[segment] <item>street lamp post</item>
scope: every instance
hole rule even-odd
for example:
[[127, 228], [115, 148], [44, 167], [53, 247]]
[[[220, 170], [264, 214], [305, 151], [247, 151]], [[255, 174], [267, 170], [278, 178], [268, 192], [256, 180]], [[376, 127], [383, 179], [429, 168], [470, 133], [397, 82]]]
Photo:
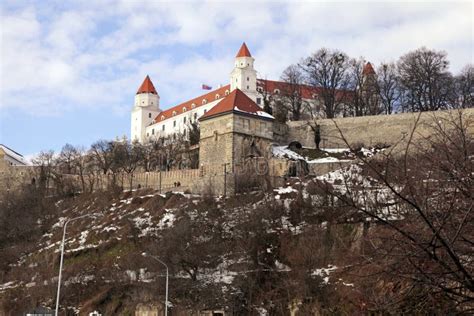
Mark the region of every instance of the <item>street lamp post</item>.
[[168, 266], [161, 260], [157, 257], [149, 255], [145, 253], [142, 253], [143, 256], [152, 258], [153, 259], [157, 261], [161, 264], [166, 268], [166, 280], [165, 299], [165, 316], [167, 316], [168, 312], [168, 289], [169, 271]]
[[100, 214], [86, 214], [74, 218], [68, 219], [65, 223], [63, 230], [63, 233], [61, 247], [61, 252], [60, 263], [58, 281], [58, 286], [57, 290], [56, 303], [55, 316], [58, 316], [59, 309], [60, 289], [61, 285], [62, 269], [63, 265], [64, 249], [65, 240], [66, 232], [67, 225], [71, 222], [82, 218], [89, 217], [98, 217], [96, 216]]

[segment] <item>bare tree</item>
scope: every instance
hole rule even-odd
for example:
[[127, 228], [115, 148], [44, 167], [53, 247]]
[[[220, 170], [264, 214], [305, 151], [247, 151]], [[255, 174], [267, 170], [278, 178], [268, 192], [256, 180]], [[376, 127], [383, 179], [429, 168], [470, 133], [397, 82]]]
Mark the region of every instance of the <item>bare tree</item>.
[[261, 99], [263, 103], [263, 107], [264, 111], [270, 114], [273, 114], [272, 106], [274, 94], [268, 89], [268, 82], [265, 78], [265, 80], [258, 80], [257, 83], [257, 91], [259, 96], [261, 96]]
[[70, 144], [65, 144], [67, 145], [64, 145], [57, 159], [57, 167], [59, 168], [60, 172], [68, 174], [74, 174], [75, 172], [75, 159], [76, 161], [79, 155], [80, 155], [78, 151], [74, 146]]
[[189, 143], [191, 146], [199, 144], [200, 136], [200, 129], [199, 125], [197, 121], [195, 121], [193, 122], [188, 124], [188, 139]]
[[51, 151], [41, 151], [39, 155], [32, 160], [33, 165], [35, 165], [36, 181], [40, 190], [44, 190], [47, 192], [50, 186], [52, 178], [53, 178], [54, 174], [55, 161], [54, 156], [54, 151], [50, 150]]
[[122, 169], [128, 176], [130, 189], [134, 188], [133, 187], [133, 172], [139, 167], [144, 155], [143, 150], [143, 146], [137, 142], [133, 143], [127, 142], [123, 142], [116, 145], [117, 149], [116, 151], [120, 153], [118, 157], [123, 160], [120, 164]]
[[327, 118], [334, 118], [340, 111], [346, 96], [343, 90], [346, 90], [348, 82], [347, 72], [349, 59], [347, 55], [341, 51], [322, 48], [303, 60], [300, 65], [305, 75], [305, 80], [310, 86], [321, 88], [321, 95], [325, 113]]
[[104, 140], [100, 140], [91, 145], [90, 154], [93, 158], [97, 168], [101, 170], [103, 174], [107, 174], [107, 172], [110, 168], [112, 164], [113, 160], [112, 155], [112, 151], [113, 147], [112, 142]]
[[362, 57], [358, 59], [352, 59], [349, 63], [350, 65], [348, 70], [349, 78], [348, 89], [353, 93], [351, 98], [347, 100], [349, 106], [344, 109], [344, 116], [353, 116], [376, 115], [380, 114], [382, 111], [380, 104], [379, 91], [376, 74], [373, 70], [372, 65], [368, 63]]
[[463, 108], [467, 108], [474, 107], [474, 65], [470, 64], [464, 67], [459, 75], [455, 77], [456, 85], [456, 98], [454, 107]]
[[291, 119], [294, 121], [300, 120], [302, 112], [305, 107], [305, 102], [303, 98], [302, 92], [303, 76], [301, 68], [296, 65], [289, 65], [284, 71], [280, 79], [285, 83], [281, 87], [280, 93], [278, 96], [281, 101], [281, 103], [287, 110], [291, 115]]
[[431, 50], [424, 47], [406, 54], [399, 59], [397, 66], [402, 90], [404, 94], [404, 100], [403, 109], [406, 111], [434, 111], [440, 109], [449, 108], [453, 93], [453, 78], [451, 74], [448, 70], [449, 63], [446, 52]]
[[468, 131], [474, 123], [461, 112], [449, 117], [433, 117], [433, 133], [419, 145], [411, 142], [416, 131], [418, 120], [411, 133], [402, 155], [388, 153], [379, 159], [372, 160], [361, 157], [362, 171], [372, 182], [371, 186], [357, 184], [356, 175], [352, 172], [347, 173], [342, 183], [344, 190], [335, 189], [335, 195], [342, 207], [348, 207], [360, 215], [366, 216], [376, 223], [381, 225], [368, 236], [376, 257], [370, 257], [371, 262], [379, 261], [382, 272], [393, 278], [403, 279], [410, 288], [421, 290], [427, 299], [431, 296], [450, 299], [463, 312], [474, 311], [474, 265], [471, 259], [474, 242], [474, 225], [473, 166], [474, 144], [470, 138]]
[[401, 96], [400, 88], [399, 84], [399, 80], [396, 67], [394, 63], [382, 63], [377, 70], [377, 78], [381, 102], [383, 107], [384, 114], [392, 114], [395, 108], [399, 103]]

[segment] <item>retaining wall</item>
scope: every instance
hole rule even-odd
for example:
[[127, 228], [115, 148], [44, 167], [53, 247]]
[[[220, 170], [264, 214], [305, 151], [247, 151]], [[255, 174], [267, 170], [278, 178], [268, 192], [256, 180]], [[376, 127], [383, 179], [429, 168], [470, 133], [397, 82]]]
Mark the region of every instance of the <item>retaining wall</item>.
[[[407, 140], [416, 123], [419, 115], [419, 119], [414, 136], [414, 140], [419, 141], [426, 137], [430, 137], [434, 130], [432, 126], [440, 121], [443, 126], [450, 120], [456, 120], [461, 113], [457, 110], [451, 110], [449, 111], [426, 112], [420, 113], [406, 113], [390, 115], [384, 115], [340, 118], [332, 119], [323, 119], [316, 121], [320, 125], [321, 139], [320, 146], [324, 148], [342, 148], [347, 147], [341, 135], [341, 133], [350, 145], [362, 144], [367, 147], [379, 144], [395, 145], [401, 141]], [[299, 141], [304, 146], [311, 147], [315, 147], [314, 139], [314, 135], [309, 125], [309, 121], [296, 121], [287, 123], [289, 127], [286, 139], [287, 144], [292, 141]], [[463, 109], [461, 114], [465, 121], [471, 123], [468, 132], [470, 135], [474, 135], [474, 109]]]

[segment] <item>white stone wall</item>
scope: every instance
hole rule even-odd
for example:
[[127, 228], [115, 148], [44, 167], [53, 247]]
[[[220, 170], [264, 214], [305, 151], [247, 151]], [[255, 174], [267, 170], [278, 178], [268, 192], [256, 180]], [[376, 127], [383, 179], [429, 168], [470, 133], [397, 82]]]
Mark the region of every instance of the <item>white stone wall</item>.
[[[190, 124], [201, 117], [221, 100], [210, 100], [204, 105], [197, 104], [195, 109], [191, 109], [183, 112], [183, 109], [176, 109], [176, 115], [161, 121], [160, 120], [158, 109], [159, 95], [155, 101], [153, 94], [138, 94], [135, 98], [135, 106], [132, 112], [131, 133], [131, 140], [137, 139], [141, 142], [148, 140], [156, 139], [169, 136], [173, 134], [180, 134], [187, 133]], [[254, 58], [250, 57], [236, 57], [234, 63], [234, 68], [230, 74], [231, 91], [238, 88], [249, 96], [255, 103], [257, 96], [257, 79], [256, 72], [254, 68]], [[153, 123], [154, 117], [157, 117], [157, 123]], [[263, 107], [263, 103], [259, 106]], [[152, 114], [150, 119], [150, 112]]]
[[131, 117], [131, 141], [137, 140], [144, 143], [146, 134], [146, 127], [150, 125], [153, 121], [160, 111], [159, 106], [159, 96], [151, 93], [143, 93], [135, 95], [135, 101], [134, 106], [132, 110]]
[[256, 71], [254, 68], [254, 58], [250, 57], [239, 57], [235, 59], [235, 66], [231, 73], [230, 79], [231, 91], [235, 90], [237, 88], [244, 92], [255, 102], [257, 97], [257, 78]]
[[[198, 119], [213, 107], [222, 99], [219, 99], [197, 107], [193, 109], [185, 111], [185, 112], [181, 109], [176, 115], [157, 123], [147, 126], [145, 130], [144, 139], [157, 139], [161, 137], [166, 137], [173, 134], [183, 133], [186, 128], [186, 131], [191, 123]], [[158, 120], [160, 120], [159, 115], [157, 112]]]

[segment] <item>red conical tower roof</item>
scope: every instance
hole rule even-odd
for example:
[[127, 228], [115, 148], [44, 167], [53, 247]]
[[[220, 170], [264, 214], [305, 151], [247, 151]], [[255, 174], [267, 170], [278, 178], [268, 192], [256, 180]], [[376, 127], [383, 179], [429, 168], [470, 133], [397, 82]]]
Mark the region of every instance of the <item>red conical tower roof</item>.
[[144, 93], [148, 93], [157, 94], [157, 92], [151, 80], [148, 75], [147, 75], [137, 92], [137, 94]]
[[375, 71], [372, 66], [370, 62], [367, 62], [363, 69], [363, 70], [362, 74], [365, 75], [370, 75], [375, 74]]
[[249, 50], [244, 42], [238, 52], [236, 56], [236, 58], [241, 57], [252, 57]]

